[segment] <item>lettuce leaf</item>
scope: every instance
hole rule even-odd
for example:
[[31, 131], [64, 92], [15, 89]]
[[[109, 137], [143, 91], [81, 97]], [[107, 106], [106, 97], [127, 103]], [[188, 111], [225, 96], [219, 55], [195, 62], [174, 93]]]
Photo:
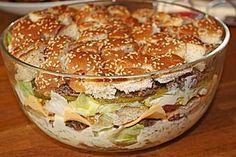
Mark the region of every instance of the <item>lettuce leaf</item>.
[[33, 88], [31, 82], [18, 81], [17, 84], [20, 89], [22, 92], [24, 97], [27, 98], [31, 95], [34, 95]]
[[10, 45], [12, 40], [12, 35], [9, 31], [6, 35], [6, 39], [7, 45]]
[[103, 114], [105, 113], [108, 113], [113, 112], [122, 108], [122, 105], [118, 104], [105, 104], [100, 106], [99, 105], [98, 112]]
[[62, 116], [64, 115], [64, 110], [66, 106], [67, 108], [68, 104], [68, 103], [66, 99], [60, 95], [54, 92], [51, 92], [50, 94], [51, 100], [46, 102], [45, 106], [49, 112], [56, 113], [54, 114]]
[[177, 98], [177, 103], [182, 104], [184, 103], [184, 97], [182, 96]]
[[144, 104], [147, 106], [150, 106], [150, 101], [154, 100], [154, 99], [162, 97], [164, 94], [168, 92], [168, 89], [163, 87], [163, 88], [158, 89], [155, 95], [151, 96], [144, 100]]
[[86, 116], [94, 116], [98, 111], [98, 109], [101, 104], [96, 101], [92, 98], [88, 96], [87, 96], [84, 94], [80, 94], [76, 100], [75, 101], [71, 101], [69, 104], [71, 108], [75, 110], [75, 112], [81, 115]]
[[115, 134], [111, 137], [111, 141], [115, 144], [120, 145], [129, 145], [133, 144], [137, 142], [137, 137], [140, 133], [142, 128], [143, 130], [144, 126], [140, 124], [137, 124], [131, 127], [122, 129], [122, 130]]
[[100, 134], [109, 130], [113, 129], [113, 125], [111, 120], [109, 119], [112, 117], [108, 116], [110, 115], [104, 114], [100, 116], [99, 119], [98, 123], [95, 124], [91, 126], [92, 130], [93, 130], [94, 136], [98, 136]]

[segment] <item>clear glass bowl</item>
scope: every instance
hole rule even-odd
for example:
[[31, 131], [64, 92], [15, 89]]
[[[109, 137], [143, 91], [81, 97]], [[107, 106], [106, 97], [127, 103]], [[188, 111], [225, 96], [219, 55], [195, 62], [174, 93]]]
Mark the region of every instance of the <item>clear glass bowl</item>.
[[[3, 57], [9, 76], [12, 86], [15, 91], [22, 108], [26, 115], [41, 129], [50, 136], [62, 142], [75, 147], [85, 149], [96, 151], [133, 151], [153, 147], [175, 138], [183, 133], [196, 123], [206, 111], [214, 96], [222, 73], [226, 47], [228, 43], [230, 35], [228, 28], [219, 19], [215, 18], [224, 31], [223, 41], [216, 49], [202, 58], [193, 62], [174, 67], [169, 69], [140, 75], [100, 77], [101, 76], [85, 76], [59, 73], [45, 70], [28, 64], [21, 61], [10, 54], [7, 49], [7, 34], [14, 22], [3, 32], [1, 40], [1, 49]], [[76, 87], [83, 84], [87, 92], [76, 97], [64, 97], [52, 91], [48, 99], [34, 92], [31, 80], [40, 75], [49, 76], [53, 78], [65, 79], [70, 82], [77, 81]], [[145, 97], [136, 97], [124, 99], [120, 99], [114, 102], [107, 100], [95, 100], [92, 93], [101, 94], [110, 94], [116, 92], [115, 89], [126, 88], [131, 91], [135, 88], [140, 88], [149, 84], [154, 81], [162, 81], [166, 79], [170, 79], [169, 83], [165, 83], [163, 87], [159, 86], [155, 94]], [[165, 2], [151, 1], [108, 1], [104, 1], [86, 2], [86, 3], [105, 4], [121, 4], [126, 6], [131, 9], [146, 7], [152, 8], [153, 7], [159, 11], [169, 11], [173, 12], [177, 11], [190, 12], [204, 17], [204, 13], [198, 11], [191, 8]], [[189, 70], [195, 69], [201, 65], [206, 68], [202, 71], [188, 73]], [[122, 118], [126, 120], [131, 118], [133, 121], [125, 124], [119, 125]], [[180, 104], [177, 109], [172, 109], [169, 104], [176, 103]], [[74, 100], [83, 104], [77, 104], [77, 111], [73, 105]], [[139, 114], [139, 109], [145, 109], [142, 114]], [[173, 83], [173, 78], [178, 79], [179, 82]], [[80, 5], [85, 3], [85, 2], [73, 4]], [[169, 112], [164, 111], [169, 107]], [[132, 119], [136, 115], [136, 120]], [[152, 119], [153, 116], [158, 118]]]

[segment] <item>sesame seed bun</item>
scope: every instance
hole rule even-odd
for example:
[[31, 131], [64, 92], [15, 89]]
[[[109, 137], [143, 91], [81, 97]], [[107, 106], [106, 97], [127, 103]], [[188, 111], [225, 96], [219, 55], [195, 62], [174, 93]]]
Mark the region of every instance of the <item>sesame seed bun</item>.
[[140, 24], [137, 19], [136, 19], [131, 16], [130, 17], [123, 19], [123, 22], [127, 24], [128, 26], [132, 28], [136, 26], [139, 26]]
[[179, 27], [178, 31], [179, 35], [178, 33], [179, 36], [184, 35], [198, 36], [198, 28], [196, 27], [191, 23], [189, 24], [187, 24]]
[[73, 7], [73, 6], [62, 5], [60, 6], [56, 6], [48, 9], [47, 12], [55, 14], [62, 14], [66, 13], [72, 15], [76, 15], [74, 14], [78, 13], [78, 8]]
[[182, 25], [184, 21], [182, 17], [176, 15], [170, 14], [163, 12], [155, 12], [157, 13], [153, 14], [152, 19], [153, 22], [159, 26], [163, 27], [172, 26], [180, 26]]
[[[127, 7], [119, 5], [102, 6], [96, 5], [84, 5], [79, 7], [60, 6], [37, 12], [31, 13], [14, 24], [11, 31], [12, 36], [12, 40], [9, 46], [9, 51], [15, 56], [28, 63], [50, 71], [84, 75], [108, 76], [119, 75], [127, 75], [142, 74], [169, 68], [199, 59], [216, 47], [221, 41], [223, 34], [222, 29], [214, 19], [207, 17], [200, 19], [188, 18], [175, 14], [155, 11], [152, 9], [143, 8], [130, 12]], [[45, 86], [45, 90], [52, 88], [48, 87], [40, 81], [52, 79], [48, 76], [41, 76], [36, 80], [38, 86]], [[70, 85], [77, 91], [81, 90], [75, 81], [71, 80]], [[52, 83], [55, 89], [58, 84]]]
[[11, 50], [14, 50], [15, 48], [24, 46], [24, 44], [33, 43], [36, 41], [50, 38], [56, 36], [57, 33], [61, 27], [61, 24], [58, 22], [53, 18], [43, 18], [34, 23], [30, 19], [26, 17], [21, 20], [14, 25], [11, 31], [12, 35], [11, 48]]
[[110, 33], [109, 31], [108, 38], [111, 39], [123, 39], [128, 38], [132, 35], [130, 34], [131, 32], [131, 31], [128, 27], [124, 28], [118, 28], [120, 27], [113, 29]]
[[136, 19], [141, 23], [145, 23], [150, 21], [152, 16], [154, 12], [152, 9], [147, 8], [143, 8], [141, 9], [137, 9], [137, 10], [133, 12], [132, 17], [134, 17]]
[[94, 75], [95, 73], [95, 69], [100, 67], [102, 66], [101, 62], [101, 58], [99, 54], [83, 51], [82, 52], [80, 48], [75, 48], [68, 52], [66, 59], [65, 66], [67, 70], [68, 73], [74, 74], [78, 74], [85, 75], [85, 74], [90, 75]]
[[79, 39], [80, 35], [80, 33], [78, 27], [75, 23], [71, 23], [71, 24], [66, 25], [61, 28], [57, 35], [58, 36], [67, 36], [75, 40]]
[[124, 68], [122, 69], [121, 70], [117, 72], [117, 74], [122, 75], [132, 75], [139, 74], [143, 74], [149, 71], [144, 68]]
[[23, 41], [22, 45], [15, 47], [15, 49], [11, 51], [11, 54], [15, 56], [24, 61], [25, 61], [26, 58], [28, 54], [29, 54], [35, 50], [42, 49], [43, 49], [42, 51], [46, 48], [46, 44], [44, 40], [42, 40], [38, 39], [40, 40], [35, 40], [34, 43], [30, 41], [24, 42]]
[[111, 51], [109, 50], [118, 51], [120, 50], [124, 51], [128, 53], [128, 52], [132, 52], [137, 51], [139, 47], [137, 43], [131, 38], [119, 39], [114, 38], [112, 39], [107, 39], [103, 41], [104, 43], [104, 47], [103, 45], [102, 51]]
[[81, 50], [79, 51], [88, 52], [100, 54], [103, 46], [105, 44], [103, 43], [98, 42], [94, 41], [80, 42], [77, 42], [77, 41], [72, 44], [76, 45], [77, 48]]
[[153, 32], [152, 25], [148, 23], [149, 24], [143, 24], [140, 26], [134, 27], [132, 31], [132, 35], [135, 41], [140, 44], [145, 43], [147, 39], [151, 37], [153, 34]]
[[62, 77], [48, 74], [40, 73], [42, 74], [40, 74], [35, 78], [34, 82], [36, 89], [35, 89], [38, 93], [48, 96], [50, 93], [52, 91], [58, 88], [59, 88], [59, 86], [65, 83], [64, 79]]
[[12, 39], [10, 46], [11, 47], [10, 50], [11, 51], [15, 50], [17, 48], [22, 47], [22, 44], [24, 44], [23, 46], [27, 44], [29, 43], [33, 43], [34, 42], [40, 38], [37, 32], [30, 29], [28, 29], [33, 23], [30, 19], [26, 18], [23, 18], [14, 24], [11, 31]]
[[198, 29], [199, 39], [200, 37], [201, 41], [207, 44], [217, 44], [221, 43], [221, 38], [223, 34], [223, 30], [222, 29], [216, 22], [216, 21], [209, 17], [207, 17], [198, 21], [194, 21], [196, 22], [194, 23]]
[[48, 45], [44, 53], [46, 57], [46, 58], [45, 62], [41, 65], [41, 67], [47, 70], [49, 70], [57, 72], [65, 72], [65, 67], [64, 65], [66, 53], [67, 53], [69, 49], [69, 45], [72, 44], [72, 40], [68, 37], [64, 36], [60, 36], [53, 39], [49, 40]]
[[147, 39], [147, 42], [155, 44], [155, 43], [159, 43], [164, 42], [162, 43], [169, 42], [174, 39], [169, 35], [167, 33], [159, 32], [161, 33], [157, 33], [151, 36]]
[[157, 58], [153, 61], [153, 65], [154, 69], [159, 70], [167, 69], [173, 67], [173, 66], [182, 65], [184, 63], [184, 59], [183, 59], [177, 55], [173, 54], [169, 55], [166, 55], [159, 58]]
[[85, 90], [85, 88], [82, 81], [78, 79], [74, 78], [71, 78], [69, 82], [69, 86], [75, 91], [79, 93], [86, 91]]
[[89, 22], [79, 23], [78, 26], [80, 31], [82, 32], [86, 30], [96, 30], [97, 28], [101, 28], [107, 26], [102, 23], [100, 23], [95, 21], [91, 21]]
[[79, 40], [80, 41], [84, 42], [91, 41], [97, 41], [105, 39], [107, 39], [108, 35], [107, 34], [107, 30], [103, 28], [99, 28], [95, 30], [86, 30], [82, 32], [80, 37]]
[[118, 58], [118, 60], [124, 57], [126, 54], [124, 51], [120, 50], [117, 51], [111, 50], [107, 51], [104, 51], [101, 55], [102, 59], [105, 61], [110, 61], [117, 60]]
[[109, 14], [114, 17], [121, 18], [126, 18], [130, 17], [130, 13], [127, 7], [119, 5], [112, 5], [111, 7], [110, 5], [107, 9]]

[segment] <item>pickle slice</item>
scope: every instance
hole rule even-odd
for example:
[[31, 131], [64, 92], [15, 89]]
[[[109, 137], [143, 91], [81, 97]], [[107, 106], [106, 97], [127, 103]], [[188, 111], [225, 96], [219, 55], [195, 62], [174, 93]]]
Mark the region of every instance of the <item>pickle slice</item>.
[[71, 101], [75, 101], [76, 100], [78, 96], [64, 96], [65, 99], [70, 102]]
[[49, 100], [52, 99], [48, 96], [42, 94], [36, 91], [34, 91], [34, 96], [40, 99], [45, 100]]
[[142, 101], [147, 97], [140, 97], [136, 96], [138, 97], [127, 98], [123, 98], [109, 99], [95, 99], [102, 104], [106, 104], [117, 103], [129, 103], [138, 101]]

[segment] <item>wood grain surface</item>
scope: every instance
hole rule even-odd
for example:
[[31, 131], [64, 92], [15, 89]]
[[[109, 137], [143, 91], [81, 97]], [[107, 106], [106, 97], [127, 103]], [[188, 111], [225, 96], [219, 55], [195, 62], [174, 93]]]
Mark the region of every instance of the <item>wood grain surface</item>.
[[[219, 87], [215, 97], [209, 109], [202, 119], [188, 131], [181, 136], [169, 142], [157, 147], [146, 150], [129, 153], [121, 153], [105, 154], [92, 152], [88, 152], [71, 147], [61, 143], [49, 137], [37, 128], [33, 123], [28, 120], [21, 110], [8, 79], [6, 70], [3, 64], [2, 58], [0, 56], [0, 157], [68, 157], [83, 157], [106, 156], [111, 156], [154, 157], [183, 157], [187, 156], [198, 157], [236, 157], [236, 28], [230, 28], [231, 32], [231, 38], [227, 54], [223, 76]], [[0, 32], [12, 21], [18, 17], [0, 11]]]

